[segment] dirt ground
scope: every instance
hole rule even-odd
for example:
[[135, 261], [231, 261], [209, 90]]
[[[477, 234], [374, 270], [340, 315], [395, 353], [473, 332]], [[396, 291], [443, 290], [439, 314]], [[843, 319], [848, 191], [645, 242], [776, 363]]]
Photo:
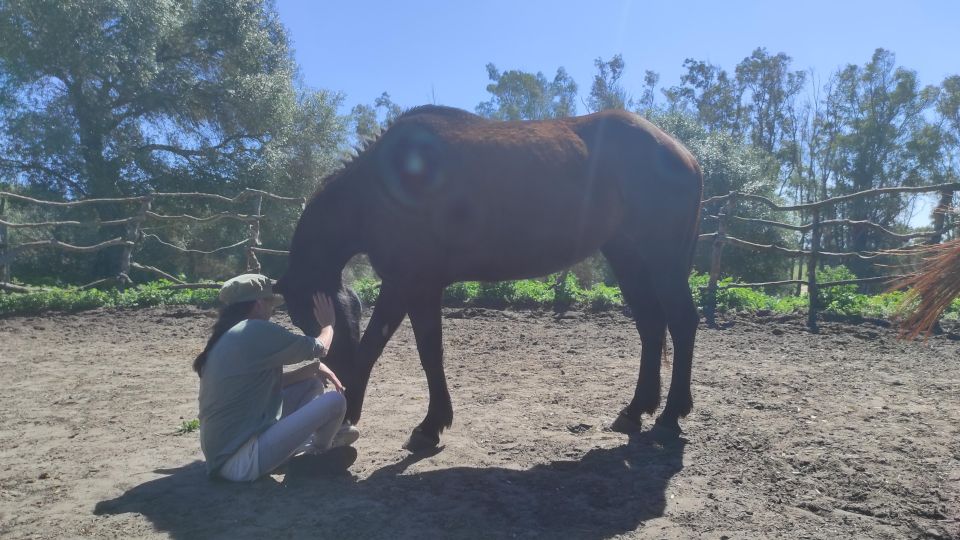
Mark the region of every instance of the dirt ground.
[[683, 422], [685, 433], [679, 441], [662, 441], [648, 431], [632, 439], [606, 428], [634, 391], [640, 344], [630, 320], [621, 313], [564, 315], [471, 309], [446, 311], [445, 346], [456, 420], [434, 455], [410, 456], [400, 446], [426, 410], [426, 388], [408, 323], [403, 324], [374, 371], [357, 445], [360, 455], [349, 476], [311, 481], [275, 475], [246, 486], [206, 480], [196, 432], [177, 435], [181, 422], [195, 418], [198, 381], [188, 367], [212, 321], [211, 312], [190, 306], [128, 311], [104, 310], [72, 315], [0, 319], [0, 536], [7, 538], [146, 537], [229, 538], [960, 538], [960, 336], [956, 327], [921, 344], [896, 341], [895, 331], [878, 324], [825, 323], [819, 336], [807, 333], [800, 318], [751, 316], [726, 319], [718, 330], [701, 327], [695, 356], [693, 413]]

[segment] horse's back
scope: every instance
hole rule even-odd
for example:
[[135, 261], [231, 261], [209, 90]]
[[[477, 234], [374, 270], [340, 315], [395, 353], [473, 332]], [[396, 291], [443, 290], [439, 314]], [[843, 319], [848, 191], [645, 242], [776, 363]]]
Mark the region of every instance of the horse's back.
[[[691, 224], [695, 228], [701, 188], [699, 170], [694, 159], [680, 144], [639, 116], [622, 111], [555, 120], [499, 122], [447, 107], [421, 107], [401, 116], [384, 136], [377, 161], [409, 168], [380, 181], [416, 212], [400, 214], [389, 228], [399, 231], [417, 231], [419, 261], [441, 253], [450, 279], [509, 279], [549, 273], [586, 257], [623, 230], [652, 232], [672, 229], [669, 245], [689, 237]], [[389, 260], [390, 255], [372, 259]]]

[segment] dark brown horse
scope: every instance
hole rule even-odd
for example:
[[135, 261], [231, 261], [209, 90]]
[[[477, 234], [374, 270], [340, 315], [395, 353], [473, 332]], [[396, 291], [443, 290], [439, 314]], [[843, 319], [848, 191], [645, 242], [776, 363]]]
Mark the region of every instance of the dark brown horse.
[[614, 430], [638, 431], [642, 413], [653, 413], [660, 403], [660, 368], [666, 328], [674, 343], [673, 375], [666, 404], [656, 424], [679, 433], [678, 418], [691, 411], [691, 366], [698, 317], [687, 281], [696, 240], [703, 176], [694, 158], [682, 145], [642, 118], [620, 110], [574, 118], [526, 122], [496, 122], [453, 108], [425, 106], [403, 113], [381, 137], [323, 184], [304, 210], [292, 240], [288, 270], [278, 283], [294, 323], [307, 333], [315, 330], [308, 299], [317, 290], [337, 295], [339, 315], [350, 318], [349, 297], [341, 283], [341, 271], [352, 256], [366, 252], [383, 285], [362, 339], [346, 324], [338, 330], [329, 363], [347, 387], [348, 418], [358, 422], [371, 369], [405, 315], [410, 318], [429, 389], [429, 410], [405, 446], [413, 451], [438, 445], [441, 431], [452, 424], [453, 412], [444, 372], [441, 321], [441, 295], [448, 284], [465, 280], [492, 281], [537, 277], [556, 272], [600, 250], [609, 261], [635, 319], [642, 343], [640, 374], [633, 399], [613, 424]]

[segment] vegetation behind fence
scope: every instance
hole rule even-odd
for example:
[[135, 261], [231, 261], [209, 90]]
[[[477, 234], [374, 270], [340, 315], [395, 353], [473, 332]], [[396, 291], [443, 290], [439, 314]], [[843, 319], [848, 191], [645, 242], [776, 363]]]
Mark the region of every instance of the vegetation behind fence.
[[[818, 311], [823, 310], [821, 289], [875, 283], [889, 284], [892, 279], [905, 277], [906, 268], [922, 254], [925, 246], [949, 239], [956, 234], [949, 212], [954, 191], [960, 190], [960, 182], [933, 186], [877, 189], [800, 205], [783, 205], [763, 196], [734, 192], [706, 199], [702, 204], [704, 223], [715, 223], [715, 232], [700, 234], [700, 250], [709, 249], [710, 259], [706, 283], [697, 292], [709, 323], [713, 322], [722, 291], [742, 288], [765, 289], [790, 287], [796, 296], [807, 296], [810, 328], [816, 329]], [[263, 246], [262, 239], [265, 222], [285, 230], [272, 238], [287, 238], [306, 199], [285, 196], [248, 188], [232, 198], [208, 193], [157, 193], [137, 197], [67, 201], [45, 201], [10, 192], [0, 192], [0, 288], [12, 292], [28, 292], [36, 288], [16, 283], [11, 271], [14, 261], [38, 249], [53, 249], [64, 253], [95, 254], [111, 249], [118, 251], [113, 272], [78, 287], [83, 290], [114, 284], [121, 290], [134, 283], [131, 274], [167, 280], [169, 289], [217, 288], [216, 281], [240, 271], [264, 272], [260, 254], [280, 259], [288, 254], [283, 245]], [[928, 230], [898, 233], [871, 222], [821, 218], [821, 210], [854, 200], [869, 200], [873, 197], [917, 193], [940, 193], [939, 203], [934, 212], [933, 227]], [[799, 270], [788, 279], [747, 284], [723, 279], [723, 255], [728, 246], [753, 252], [776, 253], [797, 262], [788, 266]], [[889, 239], [890, 249], [861, 252], [834, 252], [821, 249], [822, 232], [828, 227], [867, 228]], [[121, 206], [129, 210], [127, 217], [105, 220], [73, 220], [52, 218], [38, 221], [10, 220], [9, 215], [30, 216], [31, 212], [13, 212], [13, 205], [58, 211], [105, 206]], [[733, 222], [792, 231], [797, 237], [792, 245], [762, 244], [729, 235], [730, 226]], [[851, 276], [824, 282], [818, 280], [818, 271], [827, 260], [840, 262], [854, 258], [872, 263], [881, 275], [861, 278]], [[121, 234], [78, 246], [58, 239], [54, 233], [75, 229], [99, 231], [120, 227]], [[190, 282], [184, 272], [176, 272], [168, 263], [179, 255], [193, 262], [200, 258], [234, 262], [215, 266], [200, 279], [194, 263]], [[737, 215], [740, 205], [756, 202], [784, 217], [782, 221]], [[194, 208], [206, 208], [205, 216], [173, 212], [185, 201], [208, 203]], [[600, 286], [591, 293], [598, 304], [614, 303], [615, 293]], [[554, 299], [562, 288], [570, 289], [566, 274], [546, 286]], [[12, 242], [10, 231], [44, 231], [40, 236]], [[278, 203], [277, 212], [285, 218], [272, 222], [264, 211], [265, 202]], [[205, 238], [228, 243], [202, 249], [195, 246]], [[809, 223], [789, 222], [792, 213], [811, 216]], [[182, 232], [213, 225], [215, 233], [193, 231], [193, 235]], [[161, 232], [180, 230], [179, 242]], [[223, 229], [230, 229], [236, 237], [224, 241]], [[216, 210], [210, 204], [226, 205], [230, 210]], [[282, 269], [282, 263], [270, 266]]]

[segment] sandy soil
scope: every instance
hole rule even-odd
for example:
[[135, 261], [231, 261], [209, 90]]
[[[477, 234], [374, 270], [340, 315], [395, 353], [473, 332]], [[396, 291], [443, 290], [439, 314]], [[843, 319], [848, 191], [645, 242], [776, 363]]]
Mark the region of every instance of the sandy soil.
[[720, 329], [701, 329], [695, 358], [694, 411], [683, 423], [686, 435], [677, 442], [661, 442], [648, 431], [630, 440], [605, 428], [632, 394], [641, 346], [630, 321], [620, 313], [595, 315], [449, 310], [444, 324], [448, 372], [456, 419], [435, 455], [412, 457], [399, 447], [426, 411], [426, 388], [408, 324], [404, 323], [374, 371], [352, 476], [310, 481], [276, 475], [245, 486], [206, 480], [196, 433], [176, 434], [182, 421], [196, 418], [197, 379], [188, 366], [212, 321], [207, 310], [173, 307], [130, 311], [97, 311], [74, 315], [0, 319], [0, 536], [12, 538], [138, 537], [309, 538], [960, 538], [960, 336], [956, 329], [923, 343], [902, 343], [883, 325], [826, 323], [818, 336], [805, 332], [800, 318], [746, 317], [726, 320]]

